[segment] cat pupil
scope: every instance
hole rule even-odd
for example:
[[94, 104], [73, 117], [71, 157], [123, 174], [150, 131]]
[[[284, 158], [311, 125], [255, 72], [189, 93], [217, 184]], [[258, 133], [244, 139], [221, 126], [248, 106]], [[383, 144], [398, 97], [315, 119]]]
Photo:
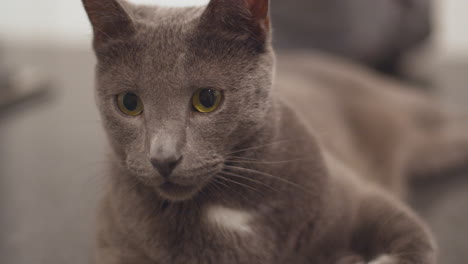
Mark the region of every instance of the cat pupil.
[[213, 107], [216, 103], [216, 95], [214, 91], [210, 89], [205, 89], [200, 92], [200, 97], [199, 95], [200, 102], [204, 107], [209, 108]]
[[123, 105], [128, 109], [126, 110], [132, 111], [136, 110], [136, 109], [138, 105], [138, 100], [137, 95], [130, 93], [129, 93], [125, 95], [123, 99]]

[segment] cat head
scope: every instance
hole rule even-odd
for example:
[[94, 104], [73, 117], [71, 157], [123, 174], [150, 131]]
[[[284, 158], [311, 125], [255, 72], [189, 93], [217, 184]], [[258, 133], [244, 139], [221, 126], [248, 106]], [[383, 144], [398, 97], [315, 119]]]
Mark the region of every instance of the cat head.
[[270, 42], [270, 26], [268, 12], [268, 0], [212, 0], [207, 7], [178, 8], [135, 6], [123, 1], [109, 0], [82, 0], [94, 30], [94, 48], [97, 58], [97, 101], [112, 147], [126, 174], [154, 187], [163, 198], [176, 201], [189, 199], [197, 193], [223, 169], [226, 154], [247, 141], [251, 140], [268, 125], [268, 117], [271, 111], [272, 78], [274, 65], [274, 57]]

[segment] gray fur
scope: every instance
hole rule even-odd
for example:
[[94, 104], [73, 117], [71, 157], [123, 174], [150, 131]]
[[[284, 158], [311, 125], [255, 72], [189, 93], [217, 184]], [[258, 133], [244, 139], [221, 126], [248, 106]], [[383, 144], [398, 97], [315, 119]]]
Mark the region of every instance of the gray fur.
[[[234, 264], [329, 263], [348, 264], [367, 263], [383, 255], [390, 255], [394, 264], [435, 264], [435, 247], [431, 236], [422, 222], [397, 197], [404, 195], [404, 177], [410, 169], [414, 155], [430, 139], [425, 131], [439, 123], [443, 116], [432, 108], [429, 100], [418, 94], [401, 88], [399, 84], [330, 58], [312, 55], [292, 54], [279, 60], [277, 77], [274, 82], [275, 56], [271, 48], [268, 18], [259, 22], [244, 3], [257, 3], [261, 1], [212, 0], [208, 8], [184, 8], [138, 7], [123, 3], [125, 13], [90, 16], [96, 34], [113, 22], [111, 18], [131, 17], [122, 34], [100, 35], [94, 42], [97, 58], [97, 101], [112, 148], [111, 157], [115, 164], [110, 168], [108, 188], [103, 199], [99, 222], [97, 262], [101, 264], [160, 263], [185, 264], [212, 263]], [[177, 190], [162, 190], [163, 179], [150, 163], [151, 140], [177, 142], [183, 157], [170, 179], [174, 183], [184, 187]], [[252, 233], [244, 234], [223, 230], [207, 220], [206, 210], [214, 205], [250, 213]], [[217, 110], [208, 114], [193, 112], [190, 102], [191, 96], [198, 88], [212, 87], [223, 91], [225, 99]], [[142, 116], [130, 117], [122, 115], [115, 106], [115, 95], [127, 91], [133, 91], [142, 98], [145, 108]], [[83, 0], [89, 13], [96, 12], [96, 5], [118, 2], [111, 0]], [[420, 116], [435, 116], [433, 122]]]

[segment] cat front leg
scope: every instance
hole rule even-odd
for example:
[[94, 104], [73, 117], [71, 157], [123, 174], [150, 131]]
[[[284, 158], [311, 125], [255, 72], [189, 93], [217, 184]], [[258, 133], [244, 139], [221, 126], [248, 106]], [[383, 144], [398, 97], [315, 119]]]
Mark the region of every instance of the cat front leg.
[[356, 262], [355, 264], [436, 264], [436, 247], [433, 239], [425, 226], [414, 213], [399, 202], [384, 194], [375, 191], [365, 196], [360, 203], [356, 218], [356, 223], [352, 238], [352, 242], [353, 252], [357, 252], [365, 258], [367, 262]]

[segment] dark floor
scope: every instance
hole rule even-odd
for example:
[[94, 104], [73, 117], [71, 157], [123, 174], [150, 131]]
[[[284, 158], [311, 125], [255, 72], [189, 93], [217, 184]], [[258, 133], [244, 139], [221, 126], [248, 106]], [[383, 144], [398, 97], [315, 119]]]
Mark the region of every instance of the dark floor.
[[[93, 245], [93, 224], [96, 199], [102, 186], [102, 175], [105, 163], [105, 141], [94, 102], [93, 91], [93, 57], [90, 51], [10, 47], [6, 53], [8, 65], [23, 63], [35, 66], [55, 79], [55, 90], [49, 94], [24, 103], [0, 113], [0, 264], [37, 264], [90, 263]], [[427, 219], [437, 236], [441, 250], [441, 263], [448, 264], [468, 263], [468, 243], [464, 241], [468, 235], [468, 175], [460, 175], [418, 184], [415, 190], [414, 203], [420, 213]], [[467, 109], [465, 102], [468, 98], [468, 63], [455, 63], [444, 66], [439, 73], [439, 86], [447, 87], [439, 94], [451, 105]]]

